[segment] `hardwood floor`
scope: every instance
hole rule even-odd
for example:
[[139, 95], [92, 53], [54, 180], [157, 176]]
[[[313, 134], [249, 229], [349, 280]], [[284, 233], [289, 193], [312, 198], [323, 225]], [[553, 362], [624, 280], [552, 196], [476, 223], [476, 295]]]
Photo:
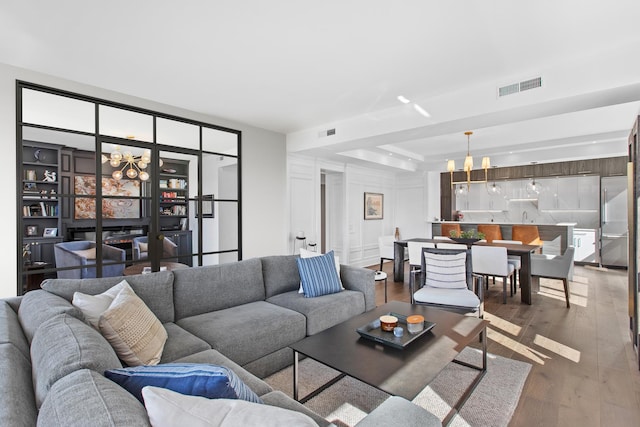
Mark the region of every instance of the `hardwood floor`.
[[[571, 286], [571, 309], [565, 307], [562, 281], [541, 279], [541, 292], [533, 295], [533, 305], [520, 304], [520, 294], [508, 299], [506, 306], [501, 303], [502, 283], [491, 285], [485, 300], [485, 318], [491, 321], [488, 333], [488, 352], [529, 363], [533, 366], [509, 426], [640, 426], [640, 373], [628, 330], [627, 270], [611, 270], [577, 266]], [[392, 263], [386, 262], [383, 269], [388, 275], [388, 300], [409, 301], [408, 268], [405, 273], [406, 283], [393, 282]], [[384, 303], [384, 282], [377, 282], [376, 301], [378, 305]]]

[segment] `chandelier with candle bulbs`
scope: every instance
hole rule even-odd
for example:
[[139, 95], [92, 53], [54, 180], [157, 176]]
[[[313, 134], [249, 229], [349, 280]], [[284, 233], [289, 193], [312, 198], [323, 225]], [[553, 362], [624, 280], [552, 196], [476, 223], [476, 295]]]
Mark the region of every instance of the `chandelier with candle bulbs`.
[[[112, 177], [116, 180], [122, 179], [126, 175], [129, 179], [134, 179], [137, 177], [142, 181], [147, 181], [150, 177], [149, 173], [146, 170], [151, 161], [151, 151], [147, 148], [141, 156], [134, 156], [129, 150], [122, 153], [120, 145], [116, 145], [108, 157], [104, 153], [101, 160], [103, 164], [108, 162], [113, 168], [117, 168], [112, 173]], [[159, 159], [159, 166], [162, 166], [162, 159]]]
[[[469, 189], [471, 182], [485, 183], [489, 180], [487, 178], [488, 174], [487, 172], [490, 167], [490, 158], [486, 156], [482, 158], [482, 168], [485, 173], [485, 181], [471, 181], [471, 172], [473, 168], [473, 158], [470, 154], [470, 136], [474, 133], [471, 131], [467, 131], [464, 133], [467, 137], [467, 154], [464, 161], [463, 169], [467, 175], [467, 188]], [[452, 159], [447, 162], [447, 169], [450, 173], [451, 179], [451, 185], [453, 189], [454, 184], [458, 184], [462, 182], [453, 182], [453, 173], [455, 170], [455, 161]]]

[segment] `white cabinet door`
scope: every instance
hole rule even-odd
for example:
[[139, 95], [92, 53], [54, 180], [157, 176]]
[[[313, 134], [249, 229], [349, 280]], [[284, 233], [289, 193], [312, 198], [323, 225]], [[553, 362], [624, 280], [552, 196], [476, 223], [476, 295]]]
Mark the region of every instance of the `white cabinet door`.
[[600, 180], [599, 176], [582, 176], [578, 178], [578, 188], [579, 210], [593, 210], [597, 211], [599, 208], [599, 204]]
[[574, 261], [585, 262], [597, 262], [596, 229], [574, 229], [573, 238], [573, 245], [575, 248], [574, 257]]
[[578, 182], [578, 177], [564, 177], [558, 178], [557, 187], [557, 209], [562, 210], [575, 210], [579, 209]]

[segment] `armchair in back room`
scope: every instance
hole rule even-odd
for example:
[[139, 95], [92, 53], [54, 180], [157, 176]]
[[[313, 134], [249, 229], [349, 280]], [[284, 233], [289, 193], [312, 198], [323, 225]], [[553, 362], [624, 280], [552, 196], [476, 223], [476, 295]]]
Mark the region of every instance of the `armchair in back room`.
[[[54, 245], [54, 254], [57, 268], [68, 267], [83, 267], [71, 270], [62, 270], [57, 272], [57, 278], [64, 278], [76, 279], [87, 278], [96, 278], [96, 243], [91, 241], [71, 241], [58, 243]], [[109, 245], [102, 244], [102, 260], [107, 263], [112, 262], [124, 262], [121, 264], [111, 264], [103, 265], [102, 270], [102, 277], [113, 277], [122, 276], [125, 268], [126, 251]]]

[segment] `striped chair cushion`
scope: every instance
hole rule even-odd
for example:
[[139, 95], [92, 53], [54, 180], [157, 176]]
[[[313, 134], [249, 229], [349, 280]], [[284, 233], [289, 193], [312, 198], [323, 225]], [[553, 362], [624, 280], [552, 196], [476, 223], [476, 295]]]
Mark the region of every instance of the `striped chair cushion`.
[[340, 292], [342, 289], [342, 284], [336, 270], [334, 259], [334, 252], [331, 251], [324, 255], [308, 258], [296, 258], [305, 298], [310, 298]]
[[424, 253], [426, 274], [425, 285], [438, 288], [467, 288], [466, 277], [466, 252], [461, 252], [457, 254], [446, 254]]

